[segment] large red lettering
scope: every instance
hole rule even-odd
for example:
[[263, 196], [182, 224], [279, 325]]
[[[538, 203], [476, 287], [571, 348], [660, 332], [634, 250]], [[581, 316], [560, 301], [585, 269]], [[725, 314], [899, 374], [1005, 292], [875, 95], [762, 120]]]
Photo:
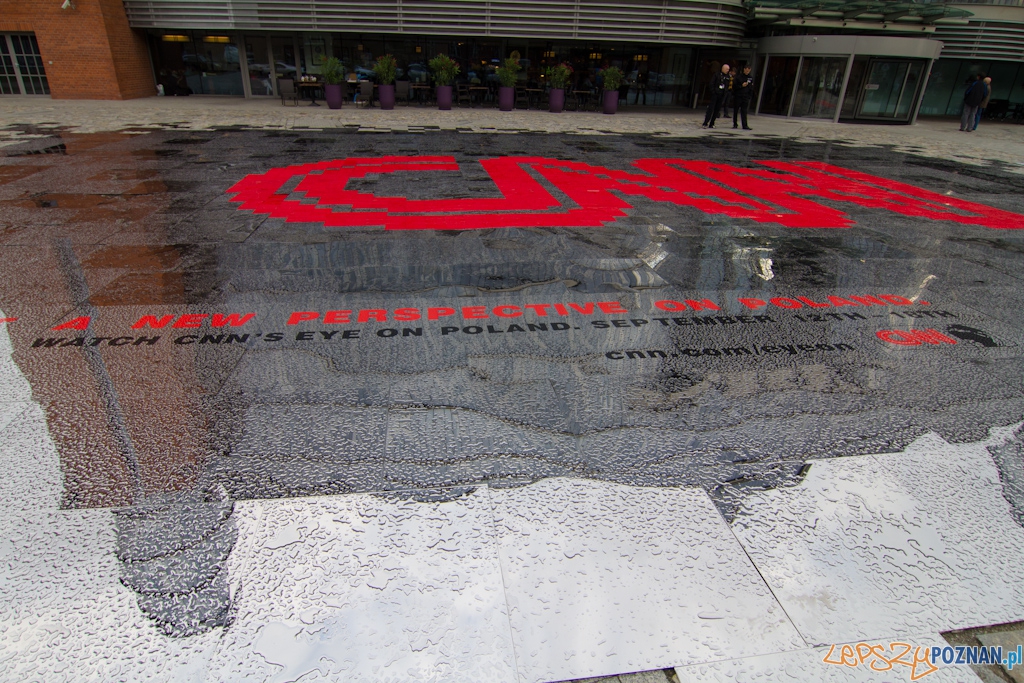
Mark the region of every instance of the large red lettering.
[[[634, 171], [619, 171], [581, 163], [536, 157], [504, 157], [479, 161], [491, 178], [502, 198], [413, 200], [402, 197], [379, 196], [347, 188], [349, 181], [369, 174], [460, 170], [453, 157], [395, 157], [345, 159], [278, 168], [259, 175], [248, 175], [228, 190], [240, 208], [295, 222], [315, 222], [331, 227], [382, 226], [389, 229], [476, 229], [510, 227], [597, 227], [623, 217], [631, 207], [627, 197], [634, 196], [691, 207], [705, 212], [798, 228], [844, 228], [853, 225], [852, 217], [837, 209], [823, 204], [819, 200], [847, 203], [917, 217], [1004, 229], [1024, 229], [1024, 215], [984, 206], [889, 180], [819, 162], [759, 161], [757, 167], [736, 167], [721, 163], [678, 159], [644, 159], [633, 162]], [[533, 175], [543, 177], [571, 200], [564, 206]], [[304, 201], [281, 190], [295, 178], [300, 178], [294, 189]]]
[[88, 329], [91, 318], [88, 316], [81, 316], [56, 326], [51, 329], [56, 330], [63, 330], [67, 329], [84, 330]]
[[879, 339], [892, 344], [904, 346], [918, 346], [924, 343], [933, 345], [944, 344], [957, 344], [956, 340], [945, 335], [933, 329], [912, 330], [880, 330], [875, 334]]
[[242, 326], [250, 320], [255, 317], [255, 313], [249, 313], [242, 315], [232, 313], [227, 315], [219, 314], [213, 314], [211, 321], [211, 327], [218, 328], [227, 325], [234, 327]]
[[151, 315], [146, 315], [142, 317], [132, 325], [132, 329], [141, 329], [147, 326], [152, 328], [161, 329], [171, 322], [174, 316], [170, 315], [163, 316], [159, 318]]

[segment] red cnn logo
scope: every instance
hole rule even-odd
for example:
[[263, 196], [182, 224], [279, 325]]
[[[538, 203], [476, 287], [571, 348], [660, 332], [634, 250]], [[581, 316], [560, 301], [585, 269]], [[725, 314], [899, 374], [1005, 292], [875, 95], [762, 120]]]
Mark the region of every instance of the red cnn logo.
[[[369, 174], [459, 171], [454, 157], [349, 158], [273, 169], [263, 174], [246, 176], [227, 191], [239, 208], [294, 222], [320, 223], [331, 228], [381, 226], [389, 230], [420, 229], [477, 229], [519, 227], [599, 227], [626, 215], [632, 196], [696, 208], [702, 212], [796, 228], [848, 228], [855, 223], [846, 213], [821, 202], [844, 203], [890, 211], [901, 215], [1002, 229], [1024, 229], [1024, 216], [943, 195], [913, 186], [819, 162], [758, 161], [753, 169], [720, 163], [679, 159], [642, 159], [634, 161], [635, 172], [539, 157], [502, 157], [480, 161], [502, 198], [413, 200], [395, 196], [383, 196], [347, 189], [349, 181]], [[563, 203], [547, 189], [552, 186], [569, 199]]]

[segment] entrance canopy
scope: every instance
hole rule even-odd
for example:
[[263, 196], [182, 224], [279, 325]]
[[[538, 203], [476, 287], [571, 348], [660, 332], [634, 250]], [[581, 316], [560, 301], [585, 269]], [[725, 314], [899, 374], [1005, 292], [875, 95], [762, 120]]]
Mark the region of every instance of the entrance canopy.
[[822, 119], [872, 121], [882, 123], [914, 123], [932, 62], [937, 59], [942, 48], [942, 42], [927, 39], [831, 35], [821, 36], [804, 35], [762, 38], [757, 45], [763, 67], [757, 112], [761, 114]]
[[904, 2], [891, 0], [750, 0], [746, 3], [751, 23], [755, 25], [775, 25], [896, 32], [920, 32], [925, 34], [934, 32], [936, 24], [963, 23], [973, 14], [966, 10], [941, 3]]

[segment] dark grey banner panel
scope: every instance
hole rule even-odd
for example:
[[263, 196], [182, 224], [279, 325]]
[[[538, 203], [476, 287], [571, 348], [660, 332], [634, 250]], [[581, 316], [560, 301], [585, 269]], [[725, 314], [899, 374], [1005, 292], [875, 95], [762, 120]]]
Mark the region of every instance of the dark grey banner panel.
[[746, 15], [742, 5], [694, 1], [664, 0], [631, 0], [611, 2], [564, 2], [557, 0], [388, 0], [367, 4], [350, 0], [276, 1], [233, 0], [201, 3], [193, 0], [125, 0], [125, 5], [131, 26], [138, 28], [281, 30], [406, 33], [440, 35], [463, 35], [552, 39], [610, 40], [718, 45], [735, 45], [743, 35]]
[[968, 25], [942, 26], [937, 27], [934, 37], [944, 43], [943, 58], [975, 58], [999, 60], [1024, 61], [1024, 21], [987, 21], [970, 21]]

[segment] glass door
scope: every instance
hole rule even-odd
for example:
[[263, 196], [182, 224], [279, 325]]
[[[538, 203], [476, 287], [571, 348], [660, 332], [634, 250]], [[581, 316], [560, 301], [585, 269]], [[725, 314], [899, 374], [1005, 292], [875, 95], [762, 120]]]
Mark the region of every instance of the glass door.
[[791, 116], [827, 119], [834, 118], [838, 104], [848, 61], [847, 57], [804, 57]]
[[921, 86], [924, 63], [918, 60], [873, 59], [868, 66], [866, 77], [863, 82], [856, 118], [885, 119], [896, 121], [905, 121], [909, 120]]
[[788, 116], [795, 82], [800, 61], [800, 57], [794, 56], [772, 56], [768, 59], [765, 71], [762, 95], [758, 107], [758, 113], [784, 116]]
[[899, 120], [908, 120], [911, 115], [913, 110], [913, 106], [917, 99], [919, 90], [921, 85], [924, 68], [924, 64], [919, 62], [910, 63], [899, 102], [897, 104], [895, 117]]

